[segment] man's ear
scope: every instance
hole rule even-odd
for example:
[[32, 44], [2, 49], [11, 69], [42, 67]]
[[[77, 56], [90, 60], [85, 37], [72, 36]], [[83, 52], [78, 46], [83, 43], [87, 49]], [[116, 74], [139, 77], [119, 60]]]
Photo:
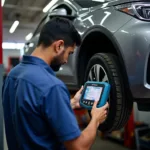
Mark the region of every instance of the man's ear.
[[64, 41], [63, 40], [60, 40], [56, 41], [54, 45], [55, 47], [55, 52], [57, 53], [61, 53], [64, 49]]

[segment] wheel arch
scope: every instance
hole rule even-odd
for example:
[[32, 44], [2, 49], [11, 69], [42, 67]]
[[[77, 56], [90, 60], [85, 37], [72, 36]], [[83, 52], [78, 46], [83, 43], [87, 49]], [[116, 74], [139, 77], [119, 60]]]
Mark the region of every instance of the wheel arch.
[[[79, 85], [83, 84], [84, 82], [84, 75], [86, 67], [87, 64], [89, 60], [94, 54], [99, 52], [112, 53], [118, 56], [121, 67], [125, 68], [121, 70], [124, 77], [125, 82], [126, 84], [126, 86], [129, 90], [129, 84], [126, 70], [125, 64], [123, 60], [123, 57], [121, 53], [119, 45], [117, 41], [111, 32], [107, 29], [103, 27], [97, 25], [90, 28], [86, 31], [82, 37], [82, 43], [80, 47], [79, 48], [77, 56], [77, 73], [79, 81]], [[102, 46], [104, 46], [107, 48], [105, 50], [103, 49], [100, 50], [101, 45]], [[93, 49], [91, 50], [90, 44], [93, 44]], [[103, 41], [100, 43], [99, 39]], [[97, 40], [97, 42], [93, 41], [95, 40]], [[109, 44], [105, 44], [108, 42], [109, 42]], [[93, 39], [94, 37], [94, 40]], [[85, 63], [82, 63], [83, 62]]]

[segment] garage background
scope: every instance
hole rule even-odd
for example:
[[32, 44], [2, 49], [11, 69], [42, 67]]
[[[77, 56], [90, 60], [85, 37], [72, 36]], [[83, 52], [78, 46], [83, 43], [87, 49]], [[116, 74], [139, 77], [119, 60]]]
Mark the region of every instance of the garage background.
[[[51, 1], [49, 0], [1, 0], [2, 4], [3, 12], [3, 45], [2, 43], [3, 51], [3, 63], [5, 71], [9, 71], [13, 66], [12, 66], [11, 62], [17, 63], [22, 55], [23, 55], [23, 50], [22, 50], [24, 43], [28, 41], [32, 36], [33, 31], [34, 31], [41, 19], [45, 14], [43, 10], [47, 4]], [[150, 113], [146, 112], [140, 112], [137, 110], [137, 106], [138, 105], [134, 104], [134, 120], [138, 122], [144, 122], [150, 125], [150, 118], [149, 120]], [[11, 33], [10, 29], [15, 21], [19, 21], [19, 24], [15, 32]], [[7, 150], [7, 146], [5, 137], [5, 133], [4, 135], [4, 150]]]

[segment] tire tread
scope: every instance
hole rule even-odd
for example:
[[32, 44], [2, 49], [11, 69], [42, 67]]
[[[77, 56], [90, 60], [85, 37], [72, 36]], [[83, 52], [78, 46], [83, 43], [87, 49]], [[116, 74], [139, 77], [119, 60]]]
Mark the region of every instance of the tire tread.
[[103, 59], [104, 59], [108, 66], [109, 66], [113, 79], [114, 77], [115, 86], [116, 84], [117, 99], [116, 114], [113, 125], [111, 129], [109, 129], [109, 133], [110, 132], [114, 130], [118, 130], [122, 128], [126, 124], [128, 120], [132, 110], [132, 106], [129, 105], [132, 105], [130, 101], [129, 103], [130, 100], [123, 98], [124, 95], [123, 94], [121, 91], [122, 91], [123, 81], [122, 82], [120, 78], [119, 79], [118, 71], [119, 73], [119, 68], [114, 67], [117, 66], [118, 66], [119, 62], [117, 61], [117, 57], [115, 55], [102, 53], [98, 53], [97, 55], [98, 55]]

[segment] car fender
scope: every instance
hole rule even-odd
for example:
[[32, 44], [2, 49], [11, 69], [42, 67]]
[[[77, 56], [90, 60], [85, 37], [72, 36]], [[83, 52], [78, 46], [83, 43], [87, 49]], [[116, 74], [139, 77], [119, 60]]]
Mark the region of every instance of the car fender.
[[[121, 67], [125, 68], [122, 70], [123, 72], [125, 82], [126, 82], [127, 87], [128, 88], [129, 88], [129, 84], [128, 85], [127, 83], [129, 83], [128, 81], [128, 79], [125, 65], [122, 53], [121, 54], [121, 49], [115, 37], [112, 32], [111, 32], [106, 28], [102, 27], [104, 26], [95, 25], [91, 27], [82, 35], [82, 43], [80, 47], [78, 48], [77, 61], [77, 65], [78, 67], [79, 60], [79, 56], [80, 52], [82, 49], [82, 45], [83, 45], [85, 40], [87, 36], [94, 32], [99, 32], [103, 34], [111, 41], [113, 45], [116, 50], [120, 64], [121, 64]], [[78, 74], [78, 70], [77, 68], [77, 72]]]
[[[124, 64], [122, 55], [120, 50], [119, 43], [118, 45], [117, 41], [111, 32], [107, 29], [103, 27], [98, 25], [95, 25], [91, 27], [82, 35], [82, 43], [80, 47], [78, 48], [78, 52], [77, 56], [79, 56], [80, 51], [82, 50], [82, 46], [87, 36], [94, 32], [99, 32], [105, 35], [112, 43], [116, 50], [119, 57], [120, 62], [123, 64]], [[76, 58], [78, 58], [77, 61], [78, 62], [79, 57]]]

